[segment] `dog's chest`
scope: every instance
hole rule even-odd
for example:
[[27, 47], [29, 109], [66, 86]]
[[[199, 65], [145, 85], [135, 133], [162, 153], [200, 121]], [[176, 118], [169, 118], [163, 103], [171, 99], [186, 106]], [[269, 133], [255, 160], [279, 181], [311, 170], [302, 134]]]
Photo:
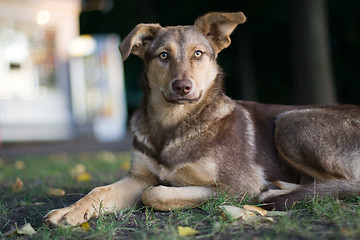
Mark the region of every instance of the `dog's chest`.
[[211, 186], [215, 185], [217, 177], [218, 167], [216, 163], [212, 159], [208, 158], [204, 158], [195, 162], [183, 164], [171, 167], [167, 167], [162, 164], [158, 164], [155, 162], [149, 162], [148, 166], [150, 170], [154, 175], [158, 177], [161, 182], [175, 186], [181, 186], [204, 185]]

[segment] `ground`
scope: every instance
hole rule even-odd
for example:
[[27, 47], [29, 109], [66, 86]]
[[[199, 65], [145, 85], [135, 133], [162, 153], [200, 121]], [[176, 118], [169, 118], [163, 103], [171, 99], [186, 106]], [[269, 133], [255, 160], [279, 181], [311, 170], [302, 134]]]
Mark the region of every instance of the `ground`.
[[[69, 205], [80, 198], [94, 187], [114, 182], [126, 174], [131, 157], [131, 152], [127, 149], [106, 148], [108, 145], [84, 147], [78, 152], [75, 147], [72, 151], [63, 151], [59, 150], [46, 152], [28, 151], [16, 144], [9, 146], [4, 145], [0, 152], [0, 237], [30, 239], [34, 238], [39, 239], [321, 239], [360, 239], [360, 209], [358, 196], [345, 200], [331, 199], [315, 199], [309, 202], [300, 204], [284, 214], [267, 219], [260, 217], [255, 221], [231, 220], [219, 207], [225, 204], [240, 207], [246, 204], [254, 204], [248, 196], [237, 198], [232, 198], [223, 193], [197, 208], [168, 212], [161, 212], [139, 205], [132, 208], [106, 215], [102, 215], [97, 219], [91, 219], [87, 225], [72, 227], [50, 227], [42, 223], [42, 218], [49, 210]], [[27, 223], [36, 231], [35, 235], [21, 235], [12, 229], [20, 228]], [[179, 231], [179, 227], [187, 227], [197, 231], [195, 235], [185, 236]], [[26, 146], [28, 150], [34, 148]], [[65, 190], [65, 195], [60, 192]], [[36, 148], [40, 148], [39, 143]]]

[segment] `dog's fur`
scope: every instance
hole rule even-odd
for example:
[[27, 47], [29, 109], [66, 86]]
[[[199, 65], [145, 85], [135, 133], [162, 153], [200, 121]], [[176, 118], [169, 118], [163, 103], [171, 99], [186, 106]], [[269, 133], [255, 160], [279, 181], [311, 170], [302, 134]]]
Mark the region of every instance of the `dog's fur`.
[[[162, 27], [157, 24], [140, 24], [121, 42], [120, 49], [124, 61], [132, 53], [142, 58], [145, 63], [145, 73], [142, 80], [144, 95], [143, 101], [131, 120], [131, 127], [134, 134], [134, 148], [131, 169], [127, 177], [111, 185], [96, 188], [81, 200], [66, 208], [54, 210], [46, 215], [45, 220], [53, 224], [65, 223], [75, 225], [85, 221], [99, 213], [100, 207], [107, 212], [132, 206], [140, 197], [144, 204], [159, 210], [166, 210], [196, 206], [216, 194], [218, 188], [227, 188], [231, 194], [240, 194], [247, 193], [257, 196], [262, 202], [271, 203], [272, 208], [283, 209], [291, 207], [294, 201], [329, 195], [341, 197], [359, 193], [360, 173], [360, 108], [356, 106], [293, 106], [267, 105], [254, 102], [235, 101], [226, 96], [222, 89], [223, 74], [216, 62], [217, 54], [230, 44], [230, 35], [237, 25], [245, 22], [246, 18], [242, 12], [235, 13], [210, 13], [196, 20], [195, 24], [191, 26]], [[270, 183], [277, 189], [267, 189]]]

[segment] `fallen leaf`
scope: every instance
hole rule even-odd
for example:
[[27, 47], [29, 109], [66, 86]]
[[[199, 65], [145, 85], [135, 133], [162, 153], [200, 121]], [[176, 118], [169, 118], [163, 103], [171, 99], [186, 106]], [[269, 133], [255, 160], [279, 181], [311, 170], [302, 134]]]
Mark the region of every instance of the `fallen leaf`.
[[30, 236], [36, 233], [36, 232], [30, 224], [31, 223], [26, 223], [26, 224], [22, 226], [23, 227], [17, 229], [16, 232], [21, 235], [26, 235]]
[[276, 221], [271, 217], [264, 217], [264, 219], [270, 222], [274, 223]]
[[2, 236], [7, 237], [8, 237], [12, 236], [16, 234], [17, 229], [16, 229], [13, 227], [11, 227], [11, 229], [3, 234]]
[[[244, 205], [243, 208], [233, 206], [229, 205], [223, 205], [219, 207], [222, 209], [224, 215], [230, 219], [231, 220], [236, 220], [238, 219], [243, 221], [244, 223], [252, 225], [257, 224], [257, 223], [266, 221], [274, 223], [275, 222], [274, 218], [268, 216], [283, 216], [287, 214], [286, 212], [276, 211], [272, 213], [274, 211], [267, 211], [259, 207], [251, 205]], [[254, 214], [258, 212], [258, 215]]]
[[25, 163], [22, 161], [16, 161], [14, 164], [15, 168], [19, 170], [21, 170], [25, 169]]
[[81, 164], [77, 164], [75, 167], [70, 170], [70, 175], [74, 178], [75, 178], [79, 175], [86, 172], [86, 168], [85, 165]]
[[243, 205], [243, 208], [248, 211], [255, 212], [261, 215], [261, 216], [265, 216], [267, 215], [267, 211], [259, 207], [252, 205]]
[[37, 206], [46, 205], [46, 203], [42, 202], [32, 202], [32, 205]]
[[121, 169], [126, 170], [126, 171], [130, 170], [131, 165], [130, 162], [131, 161], [123, 161], [121, 164]]
[[186, 227], [178, 226], [178, 235], [181, 236], [189, 236], [194, 235], [199, 233], [200, 232], [192, 228], [188, 227]]
[[81, 223], [80, 226], [81, 229], [86, 232], [90, 230], [90, 226], [88, 222], [83, 222], [85, 223]]
[[16, 178], [15, 182], [13, 183], [12, 188], [13, 192], [16, 192], [22, 190], [24, 185], [22, 180], [20, 178]]
[[219, 207], [223, 210], [223, 211], [226, 216], [231, 220], [241, 219], [247, 221], [248, 221], [252, 218], [256, 217], [256, 215], [252, 212], [245, 210], [245, 209], [229, 205], [223, 205]]
[[64, 192], [66, 191], [60, 188], [49, 188], [48, 194], [51, 196], [56, 197], [60, 197], [64, 196], [66, 192]]
[[262, 217], [258, 216], [252, 212], [248, 211], [247, 211], [245, 215], [240, 218], [240, 219], [246, 223], [248, 223], [248, 224], [256, 222], [261, 221]]
[[79, 182], [86, 182], [91, 180], [91, 175], [89, 173], [85, 172], [83, 173], [81, 173], [76, 176], [76, 181]]
[[99, 155], [100, 159], [101, 159], [105, 162], [110, 163], [114, 163], [116, 160], [116, 156], [113, 152], [107, 151], [102, 151], [104, 152], [100, 152]]
[[353, 235], [353, 232], [349, 229], [345, 228], [341, 228], [340, 230], [342, 234], [346, 237], [349, 237]]

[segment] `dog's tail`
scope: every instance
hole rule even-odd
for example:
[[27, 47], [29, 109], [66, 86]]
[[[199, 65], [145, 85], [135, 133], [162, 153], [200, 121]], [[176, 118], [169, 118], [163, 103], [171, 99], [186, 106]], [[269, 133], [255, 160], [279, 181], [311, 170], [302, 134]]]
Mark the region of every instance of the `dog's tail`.
[[340, 179], [338, 180], [328, 180], [320, 182], [315, 181], [313, 184], [302, 185], [290, 192], [285, 194], [271, 197], [263, 201], [265, 208], [271, 210], [288, 210], [293, 208], [296, 203], [307, 201], [311, 201], [319, 197], [332, 197], [342, 199], [353, 197], [356, 195], [360, 195], [360, 180], [354, 180]]

